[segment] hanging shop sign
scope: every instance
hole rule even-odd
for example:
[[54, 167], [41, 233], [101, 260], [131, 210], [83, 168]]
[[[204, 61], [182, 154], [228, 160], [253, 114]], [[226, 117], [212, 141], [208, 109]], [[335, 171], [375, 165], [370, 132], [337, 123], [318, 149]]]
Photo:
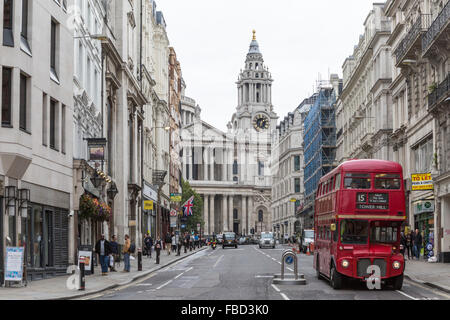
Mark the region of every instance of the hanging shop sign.
[[153, 203], [155, 203], [151, 200], [145, 200], [144, 203], [144, 210], [154, 210], [154, 208]]
[[434, 188], [431, 173], [427, 173], [423, 174], [412, 174], [411, 177], [412, 187], [412, 191], [433, 190]]
[[173, 202], [181, 202], [182, 200], [182, 194], [180, 193], [171, 193], [170, 196], [170, 200]]
[[144, 183], [143, 192], [144, 197], [148, 199], [149, 200], [157, 201], [157, 192], [154, 188], [150, 187], [147, 183]]
[[177, 226], [177, 217], [175, 217], [171, 216], [170, 219], [170, 227], [172, 228], [176, 228]]
[[6, 247], [6, 257], [5, 276], [4, 281], [22, 281], [23, 273], [24, 248], [25, 247]]
[[104, 161], [105, 157], [105, 149], [107, 140], [104, 138], [88, 138], [87, 141], [88, 146], [89, 160], [92, 161]]
[[430, 213], [434, 212], [435, 207], [434, 200], [427, 200], [423, 201], [419, 201], [414, 203], [414, 214]]

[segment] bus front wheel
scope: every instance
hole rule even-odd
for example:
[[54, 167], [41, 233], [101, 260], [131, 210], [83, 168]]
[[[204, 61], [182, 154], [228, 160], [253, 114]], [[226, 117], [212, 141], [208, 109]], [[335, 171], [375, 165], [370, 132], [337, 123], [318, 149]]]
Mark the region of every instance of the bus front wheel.
[[330, 285], [331, 285], [333, 289], [341, 289], [343, 278], [342, 280], [342, 275], [338, 273], [333, 263], [331, 268], [330, 275]]
[[404, 278], [403, 273], [402, 275], [395, 277], [392, 281], [392, 283], [394, 290], [401, 290], [403, 284], [403, 280]]

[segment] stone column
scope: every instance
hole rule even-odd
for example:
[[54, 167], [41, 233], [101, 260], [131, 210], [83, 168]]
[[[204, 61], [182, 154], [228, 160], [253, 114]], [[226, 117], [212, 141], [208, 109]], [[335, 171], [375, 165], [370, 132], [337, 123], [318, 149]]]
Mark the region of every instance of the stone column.
[[235, 231], [233, 230], [234, 224], [233, 220], [234, 220], [233, 216], [234, 202], [234, 196], [229, 196], [228, 199], [228, 213], [229, 225], [230, 231]]
[[209, 231], [209, 218], [208, 220], [209, 213], [208, 207], [209, 197], [210, 196], [205, 194], [204, 197], [204, 203], [203, 214], [203, 218], [205, 223], [204, 228], [204, 233], [208, 235], [212, 234]]
[[221, 173], [221, 180], [223, 181], [227, 181], [227, 171], [228, 167], [227, 162], [227, 150], [225, 145], [224, 148], [222, 150], [222, 156]]
[[229, 231], [227, 218], [228, 212], [227, 208], [227, 204], [228, 198], [227, 200], [227, 195], [222, 195], [222, 226], [223, 232], [228, 231]]
[[214, 173], [214, 149], [213, 147], [208, 150], [210, 150], [209, 154], [210, 164], [210, 181], [214, 181], [215, 180]]
[[204, 174], [203, 181], [207, 181], [208, 179], [208, 169], [207, 165], [208, 161], [208, 149], [209, 148], [205, 147], [203, 153], [203, 160], [202, 158], [203, 170]]
[[233, 171], [234, 153], [234, 145], [231, 145], [231, 149], [228, 150], [228, 181], [233, 181]]
[[247, 231], [247, 212], [246, 208], [247, 202], [247, 197], [243, 195], [242, 198], [242, 206], [241, 221], [240, 228], [241, 234], [245, 235]]
[[182, 176], [185, 181], [187, 180], [187, 161], [188, 157], [187, 152], [188, 149], [187, 148], [183, 148], [183, 156], [182, 167], [183, 165], [182, 172]]
[[253, 227], [254, 229], [255, 221], [254, 204], [253, 200], [253, 196], [249, 196], [248, 199], [248, 218], [249, 224], [247, 234], [250, 234], [250, 231]]
[[215, 217], [215, 204], [214, 199], [215, 201], [215, 195], [211, 195], [210, 197], [211, 203], [210, 202], [210, 207], [211, 231], [210, 235], [211, 234], [214, 232], [216, 232]]

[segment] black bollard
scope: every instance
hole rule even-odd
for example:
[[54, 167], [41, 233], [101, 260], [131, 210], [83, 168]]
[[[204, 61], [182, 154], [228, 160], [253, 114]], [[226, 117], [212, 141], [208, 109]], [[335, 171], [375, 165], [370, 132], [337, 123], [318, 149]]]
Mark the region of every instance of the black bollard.
[[138, 271], [142, 271], [142, 249], [139, 249], [138, 252]]
[[84, 259], [80, 261], [80, 272], [79, 285], [79, 289], [77, 290], [84, 291], [85, 289], [85, 264]]

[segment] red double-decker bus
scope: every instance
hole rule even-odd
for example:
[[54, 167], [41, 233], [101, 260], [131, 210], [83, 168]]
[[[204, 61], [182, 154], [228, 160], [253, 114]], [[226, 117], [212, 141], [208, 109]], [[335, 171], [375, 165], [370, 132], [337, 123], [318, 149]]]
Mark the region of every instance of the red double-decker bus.
[[398, 163], [380, 160], [349, 160], [341, 165], [320, 179], [316, 196], [314, 221], [315, 237], [314, 265], [318, 278], [324, 277], [330, 280], [331, 286], [336, 289], [341, 288], [345, 278], [359, 279], [363, 281], [369, 277], [368, 266], [378, 266], [380, 270], [381, 282], [385, 284], [391, 284], [397, 290], [401, 289], [403, 282], [404, 260], [403, 256], [400, 252], [400, 229], [406, 218], [402, 167]]

